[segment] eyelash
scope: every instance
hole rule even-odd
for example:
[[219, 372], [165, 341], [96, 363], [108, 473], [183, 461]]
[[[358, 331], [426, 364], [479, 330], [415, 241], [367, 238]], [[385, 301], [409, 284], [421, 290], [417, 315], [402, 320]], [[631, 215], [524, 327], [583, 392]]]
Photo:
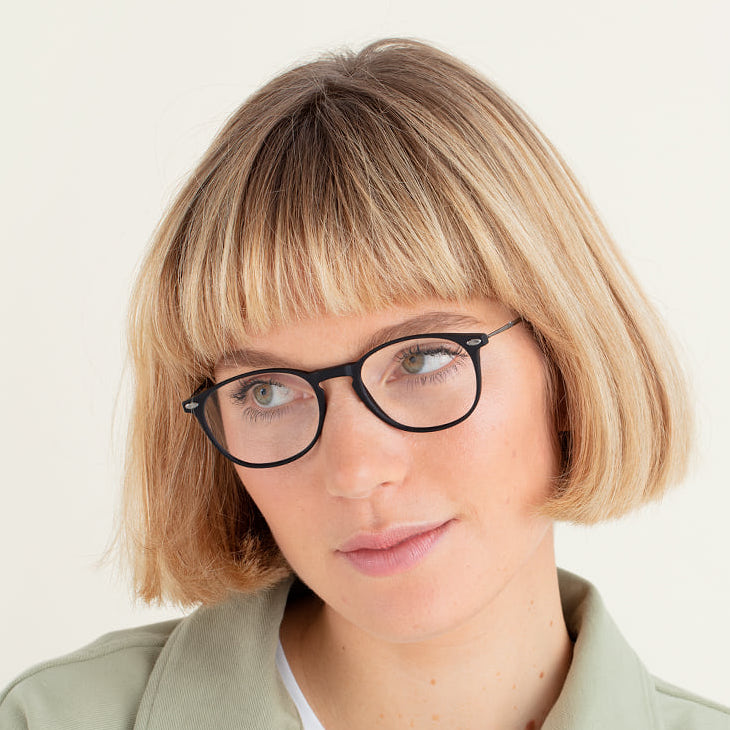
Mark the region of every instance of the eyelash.
[[285, 416], [289, 409], [288, 407], [273, 409], [255, 409], [252, 407], [246, 407], [241, 414], [253, 423], [262, 422], [270, 422], [283, 416]]
[[461, 356], [458, 348], [451, 349], [443, 345], [433, 348], [423, 350], [421, 345], [413, 345], [412, 347], [399, 353], [395, 358], [400, 362], [412, 356], [421, 354], [426, 355], [431, 355], [446, 354], [452, 357], [454, 360]]

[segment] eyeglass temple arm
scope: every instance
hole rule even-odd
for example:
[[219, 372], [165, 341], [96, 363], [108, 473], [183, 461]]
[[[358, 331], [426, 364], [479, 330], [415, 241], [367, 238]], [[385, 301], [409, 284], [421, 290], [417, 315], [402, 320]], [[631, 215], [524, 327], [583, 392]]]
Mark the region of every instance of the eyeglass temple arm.
[[487, 339], [488, 339], [502, 332], [523, 321], [523, 317], [519, 317], [507, 323], [501, 327], [494, 331], [487, 334]]

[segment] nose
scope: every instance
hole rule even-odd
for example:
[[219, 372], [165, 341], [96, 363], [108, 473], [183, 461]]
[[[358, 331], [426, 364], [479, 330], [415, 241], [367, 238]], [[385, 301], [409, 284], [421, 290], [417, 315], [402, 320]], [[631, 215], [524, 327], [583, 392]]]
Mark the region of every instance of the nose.
[[413, 435], [389, 425], [369, 410], [352, 388], [350, 379], [346, 377], [330, 380], [323, 384], [327, 401], [327, 410], [317, 449], [322, 471], [322, 481], [330, 495], [352, 499], [364, 499], [370, 497], [377, 489], [396, 486], [404, 480], [407, 474], [410, 457], [409, 443]]

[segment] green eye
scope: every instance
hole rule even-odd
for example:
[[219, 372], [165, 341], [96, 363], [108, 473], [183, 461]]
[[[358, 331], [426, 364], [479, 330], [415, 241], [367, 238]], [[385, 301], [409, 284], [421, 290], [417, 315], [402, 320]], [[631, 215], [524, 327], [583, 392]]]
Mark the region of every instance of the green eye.
[[423, 370], [425, 358], [424, 353], [416, 353], [418, 354], [413, 354], [403, 359], [402, 364], [403, 368], [410, 374], [417, 374]]
[[273, 399], [273, 388], [269, 385], [261, 385], [253, 390], [253, 395], [254, 399], [258, 405], [265, 406], [270, 405]]
[[432, 349], [412, 351], [404, 354], [399, 358], [402, 369], [409, 375], [424, 375], [448, 366], [452, 361], [459, 357], [458, 353], [441, 346], [437, 346]]

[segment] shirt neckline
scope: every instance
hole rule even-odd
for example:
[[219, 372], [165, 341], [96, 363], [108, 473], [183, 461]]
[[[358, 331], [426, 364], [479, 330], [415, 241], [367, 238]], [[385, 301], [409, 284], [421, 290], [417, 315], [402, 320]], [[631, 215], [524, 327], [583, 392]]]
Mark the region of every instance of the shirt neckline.
[[282, 646], [280, 638], [277, 644], [275, 659], [277, 668], [283, 683], [296, 707], [303, 725], [303, 730], [326, 730], [323, 726], [312, 709], [301, 690], [291, 669]]

